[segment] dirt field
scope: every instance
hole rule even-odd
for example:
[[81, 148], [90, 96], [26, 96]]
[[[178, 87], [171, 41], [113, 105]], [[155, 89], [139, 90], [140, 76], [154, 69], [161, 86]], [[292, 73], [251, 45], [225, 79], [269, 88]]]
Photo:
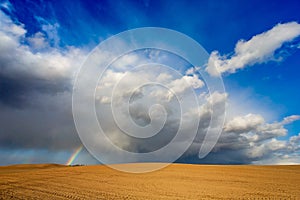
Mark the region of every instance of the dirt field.
[[[132, 174], [119, 172], [111, 169], [105, 166], [85, 166], [73, 167], [57, 165], [19, 165], [4, 167], [0, 167], [0, 199], [156, 199], [254, 199], [300, 199], [300, 166], [222, 166], [200, 165], [173, 164], [164, 169], [158, 171], [145, 174]], [[137, 167], [142, 164], [135, 164]]]

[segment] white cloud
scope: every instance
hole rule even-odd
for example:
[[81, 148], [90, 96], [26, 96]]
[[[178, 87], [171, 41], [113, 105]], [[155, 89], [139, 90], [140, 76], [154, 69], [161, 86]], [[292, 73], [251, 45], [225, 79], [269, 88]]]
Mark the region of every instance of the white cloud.
[[47, 47], [47, 43], [42, 33], [37, 33], [33, 36], [27, 39], [32, 45], [33, 49], [29, 46], [22, 43], [25, 37], [26, 30], [23, 27], [23, 25], [16, 25], [4, 14], [0, 12], [1, 19], [0, 21], [1, 25], [0, 32], [0, 60], [2, 67], [2, 73], [8, 75], [13, 76], [13, 74], [23, 74], [44, 80], [54, 80], [60, 78], [67, 78], [72, 77], [73, 73], [77, 70], [81, 62], [87, 53], [79, 49], [73, 47], [63, 50], [58, 50], [58, 49], [49, 47], [47, 51], [39, 52], [34, 52], [35, 48]]
[[193, 67], [189, 68], [188, 71], [187, 69], [185, 73], [187, 74], [185, 75], [193, 75], [197, 72], [200, 71], [201, 68], [199, 67]]
[[250, 147], [247, 151], [247, 155], [248, 155], [250, 159], [263, 158], [261, 157], [267, 156], [276, 151], [284, 149], [286, 146], [286, 142], [284, 141], [280, 141], [274, 138], [272, 138], [272, 139], [266, 142], [261, 144], [255, 145], [253, 145], [252, 143], [251, 148]]
[[47, 40], [46, 39], [44, 34], [40, 32], [38, 32], [33, 35], [33, 36], [28, 38], [28, 42], [29, 42], [31, 47], [36, 50], [39, 50], [44, 48], [49, 47], [49, 44]]
[[291, 22], [283, 24], [279, 24], [275, 26], [270, 30], [252, 37], [249, 41], [241, 40], [237, 42], [233, 55], [229, 56], [225, 55], [221, 56], [217, 50], [211, 53], [206, 70], [210, 75], [214, 76], [218, 76], [223, 73], [235, 73], [239, 69], [245, 68], [245, 67], [253, 65], [257, 63], [261, 63], [266, 62], [273, 59], [274, 52], [281, 47], [284, 43], [289, 42], [293, 40], [300, 35], [300, 25], [296, 22]]
[[252, 155], [254, 159], [256, 157], [255, 161], [252, 162], [255, 164], [299, 164], [300, 162], [300, 132], [299, 134], [291, 137], [287, 140], [279, 140], [275, 138], [268, 140], [260, 145], [253, 148], [255, 148], [254, 152], [256, 153], [251, 153], [251, 149], [249, 149], [249, 155]]
[[236, 132], [246, 132], [252, 130], [256, 128], [260, 125], [264, 123], [264, 120], [262, 116], [258, 115], [250, 114], [248, 114], [244, 116], [238, 116], [233, 118], [233, 119], [226, 123], [225, 128], [224, 126], [224, 131], [229, 132], [233, 131]]
[[[143, 84], [152, 83], [149, 85], [161, 84], [165, 86], [166, 88], [161, 87], [154, 90], [149, 91], [149, 95], [156, 98], [156, 99], [170, 101], [176, 94], [178, 98], [183, 95], [190, 89], [199, 89], [204, 87], [204, 83], [197, 75], [189, 76], [185, 75], [180, 77], [175, 77], [170, 74], [163, 72], [159, 72], [159, 75], [157, 77], [157, 70], [142, 70], [136, 71], [122, 72], [114, 71], [114, 68], [106, 71], [100, 81], [97, 89], [107, 96], [111, 95], [114, 87], [117, 83], [119, 88], [115, 95], [117, 95], [113, 98], [122, 98], [132, 93], [134, 89], [143, 85]], [[116, 69], [120, 69], [120, 64], [112, 66]], [[136, 56], [130, 56], [130, 58], [134, 58]], [[165, 91], [167, 87], [170, 90]], [[127, 60], [128, 56], [126, 56], [125, 60]], [[121, 56], [120, 60], [124, 60]], [[140, 58], [139, 62], [143, 62]], [[136, 58], [132, 60], [137, 60]]]
[[120, 58], [115, 62], [115, 64], [114, 62], [112, 67], [118, 69], [127, 69], [132, 66], [136, 66], [140, 63], [141, 63], [140, 59], [139, 59], [138, 55], [134, 54], [127, 54], [125, 55]]
[[234, 155], [238, 154], [237, 161], [240, 159], [250, 163], [268, 164], [273, 163], [288, 163], [292, 160], [300, 160], [299, 153], [299, 147], [300, 135], [293, 136], [286, 140], [278, 138], [287, 134], [287, 129], [283, 126], [296, 120], [300, 120], [298, 116], [291, 116], [284, 118], [281, 122], [266, 123], [264, 118], [260, 115], [248, 114], [247, 115], [234, 117], [226, 123], [224, 130], [214, 150], [214, 153], [223, 154], [226, 156]]
[[168, 95], [168, 99], [170, 99], [174, 97], [174, 94], [176, 94], [179, 96], [184, 94], [189, 88], [198, 89], [204, 87], [205, 84], [204, 83], [198, 76], [194, 74], [193, 76], [189, 76], [185, 75], [178, 79], [176, 79], [172, 81], [168, 84], [166, 84], [167, 88], [168, 86], [172, 92], [169, 92]]
[[157, 76], [157, 81], [160, 82], [168, 82], [172, 80], [172, 76], [170, 74], [164, 73], [160, 73], [158, 77]]
[[286, 117], [282, 120], [281, 124], [283, 125], [288, 124], [300, 119], [300, 115], [293, 115]]
[[[17, 25], [14, 23], [13, 23], [11, 19], [1, 11], [0, 12], [0, 27], [1, 33], [6, 33], [8, 36], [13, 37], [17, 39], [19, 38], [17, 37], [23, 36], [26, 32], [26, 31], [23, 26], [24, 25]], [[0, 37], [4, 37], [4, 34], [3, 35]]]
[[225, 93], [216, 92], [212, 93], [213, 94], [207, 96], [207, 100], [209, 104], [210, 103], [212, 105], [218, 104], [219, 103], [226, 102], [228, 97], [228, 93]]
[[251, 141], [259, 141], [273, 138], [281, 136], [285, 136], [287, 133], [287, 129], [284, 128], [284, 126], [293, 122], [300, 119], [300, 116], [294, 115], [286, 117], [281, 121], [279, 122], [270, 123], [266, 123], [264, 118], [260, 115], [254, 114], [248, 114], [244, 116], [237, 116], [227, 122], [224, 127], [224, 131], [227, 132], [233, 132], [238, 134], [242, 134]]

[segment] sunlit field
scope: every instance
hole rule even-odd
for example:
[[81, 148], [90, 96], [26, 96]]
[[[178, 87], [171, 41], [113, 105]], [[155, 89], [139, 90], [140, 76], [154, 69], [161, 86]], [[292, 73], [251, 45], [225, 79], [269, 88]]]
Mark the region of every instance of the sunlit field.
[[[19, 165], [4, 167], [0, 167], [0, 199], [106, 199], [226, 199], [230, 198], [237, 199], [260, 198], [275, 199], [296, 199], [300, 197], [300, 165], [288, 166], [236, 166], [173, 164], [161, 170], [151, 173], [135, 174], [120, 172], [113, 170], [106, 166], [101, 165], [95, 166], [70, 166], [45, 164], [43, 165]], [[130, 167], [140, 167], [146, 164], [130, 164]]]

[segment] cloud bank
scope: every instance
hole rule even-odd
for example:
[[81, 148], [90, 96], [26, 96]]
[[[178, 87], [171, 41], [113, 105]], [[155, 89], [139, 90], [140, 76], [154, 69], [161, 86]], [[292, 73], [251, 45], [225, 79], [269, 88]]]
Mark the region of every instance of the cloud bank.
[[0, 143], [2, 148], [17, 148], [50, 149], [54, 150], [67, 149], [71, 148], [80, 143], [75, 134], [75, 130], [72, 119], [71, 107], [70, 103], [73, 77], [80, 63], [85, 56], [85, 52], [74, 47], [69, 47], [65, 49], [60, 49], [55, 47], [48, 43], [49, 39], [43, 34], [39, 32], [31, 36], [26, 36], [26, 30], [23, 24], [13, 22], [10, 18], [1, 11], [0, 16], [0, 111], [1, 126]]
[[[129, 151], [136, 152], [143, 152], [152, 151], [166, 144], [173, 137], [180, 122], [179, 112], [175, 97], [172, 92], [162, 87], [146, 87], [136, 90], [130, 100], [130, 116], [137, 125], [145, 126], [151, 122], [151, 115], [158, 119], [162, 119], [164, 114], [159, 108], [154, 108], [152, 114], [148, 113], [149, 107], [155, 102], [165, 105], [167, 116], [165, 125], [158, 136], [145, 141], [122, 135], [122, 132], [111, 118], [111, 113], [107, 111], [112, 101], [110, 97], [114, 84], [126, 76], [125, 84], [121, 84], [115, 100], [122, 101], [134, 87], [144, 81], [152, 78], [163, 83], [174, 92], [178, 93], [182, 97], [186, 97], [188, 88], [194, 88], [198, 93], [198, 99], [201, 104], [200, 109], [191, 106], [188, 112], [184, 113], [184, 130], [187, 134], [178, 141], [178, 147], [185, 145], [185, 139], [189, 137], [190, 127], [196, 117], [201, 118], [197, 135], [192, 145], [184, 155], [180, 158], [179, 162], [218, 163], [260, 163], [299, 162], [300, 134], [288, 138], [285, 126], [300, 118], [296, 115], [287, 117], [278, 122], [267, 122], [262, 115], [249, 113], [239, 116], [228, 116], [222, 135], [212, 153], [202, 160], [198, 160], [198, 153], [213, 112], [224, 112], [218, 106], [230, 100], [230, 94], [224, 93], [214, 93], [210, 95], [205, 91], [205, 83], [196, 71], [190, 70], [181, 77], [173, 77], [169, 74], [150, 71], [125, 72], [132, 66], [142, 63], [146, 60], [165, 59], [157, 51], [144, 52], [144, 57], [139, 54], [130, 54], [123, 57], [115, 64], [114, 69], [106, 72], [96, 91], [97, 116], [108, 133], [108, 137], [117, 145]], [[41, 25], [41, 31], [31, 35], [26, 35], [27, 31], [24, 25], [14, 22], [7, 15], [0, 11], [0, 123], [1, 127], [0, 138], [1, 164], [9, 164], [4, 162], [25, 162], [33, 158], [39, 158], [41, 162], [60, 162], [66, 156], [66, 152], [70, 152], [81, 144], [76, 132], [71, 111], [71, 99], [73, 82], [76, 72], [87, 54], [85, 50], [70, 46], [63, 48], [59, 47], [60, 39], [57, 32], [59, 24], [55, 23], [47, 26]], [[270, 60], [275, 50], [281, 47], [283, 43], [293, 40], [300, 33], [299, 24], [293, 22], [285, 24], [279, 24], [269, 31], [253, 37], [250, 41], [241, 41], [237, 44], [234, 55], [229, 58], [220, 56], [216, 52], [211, 55], [207, 70], [213, 75], [217, 75], [214, 71], [210, 71], [210, 65], [214, 63], [221, 72], [233, 72], [246, 66]], [[104, 145], [100, 137], [96, 141], [98, 145]], [[128, 117], [120, 115], [122, 121], [126, 121]], [[81, 160], [88, 163], [91, 158]], [[284, 135], [288, 139], [281, 139]], [[216, 109], [212, 110], [212, 104]]]

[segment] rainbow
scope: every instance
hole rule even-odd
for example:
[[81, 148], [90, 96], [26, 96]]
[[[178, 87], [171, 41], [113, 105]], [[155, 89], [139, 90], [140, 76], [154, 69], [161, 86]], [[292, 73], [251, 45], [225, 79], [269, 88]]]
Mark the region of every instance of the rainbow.
[[83, 147], [81, 144], [73, 153], [65, 164], [67, 165], [71, 165], [72, 163], [76, 158], [83, 148]]

